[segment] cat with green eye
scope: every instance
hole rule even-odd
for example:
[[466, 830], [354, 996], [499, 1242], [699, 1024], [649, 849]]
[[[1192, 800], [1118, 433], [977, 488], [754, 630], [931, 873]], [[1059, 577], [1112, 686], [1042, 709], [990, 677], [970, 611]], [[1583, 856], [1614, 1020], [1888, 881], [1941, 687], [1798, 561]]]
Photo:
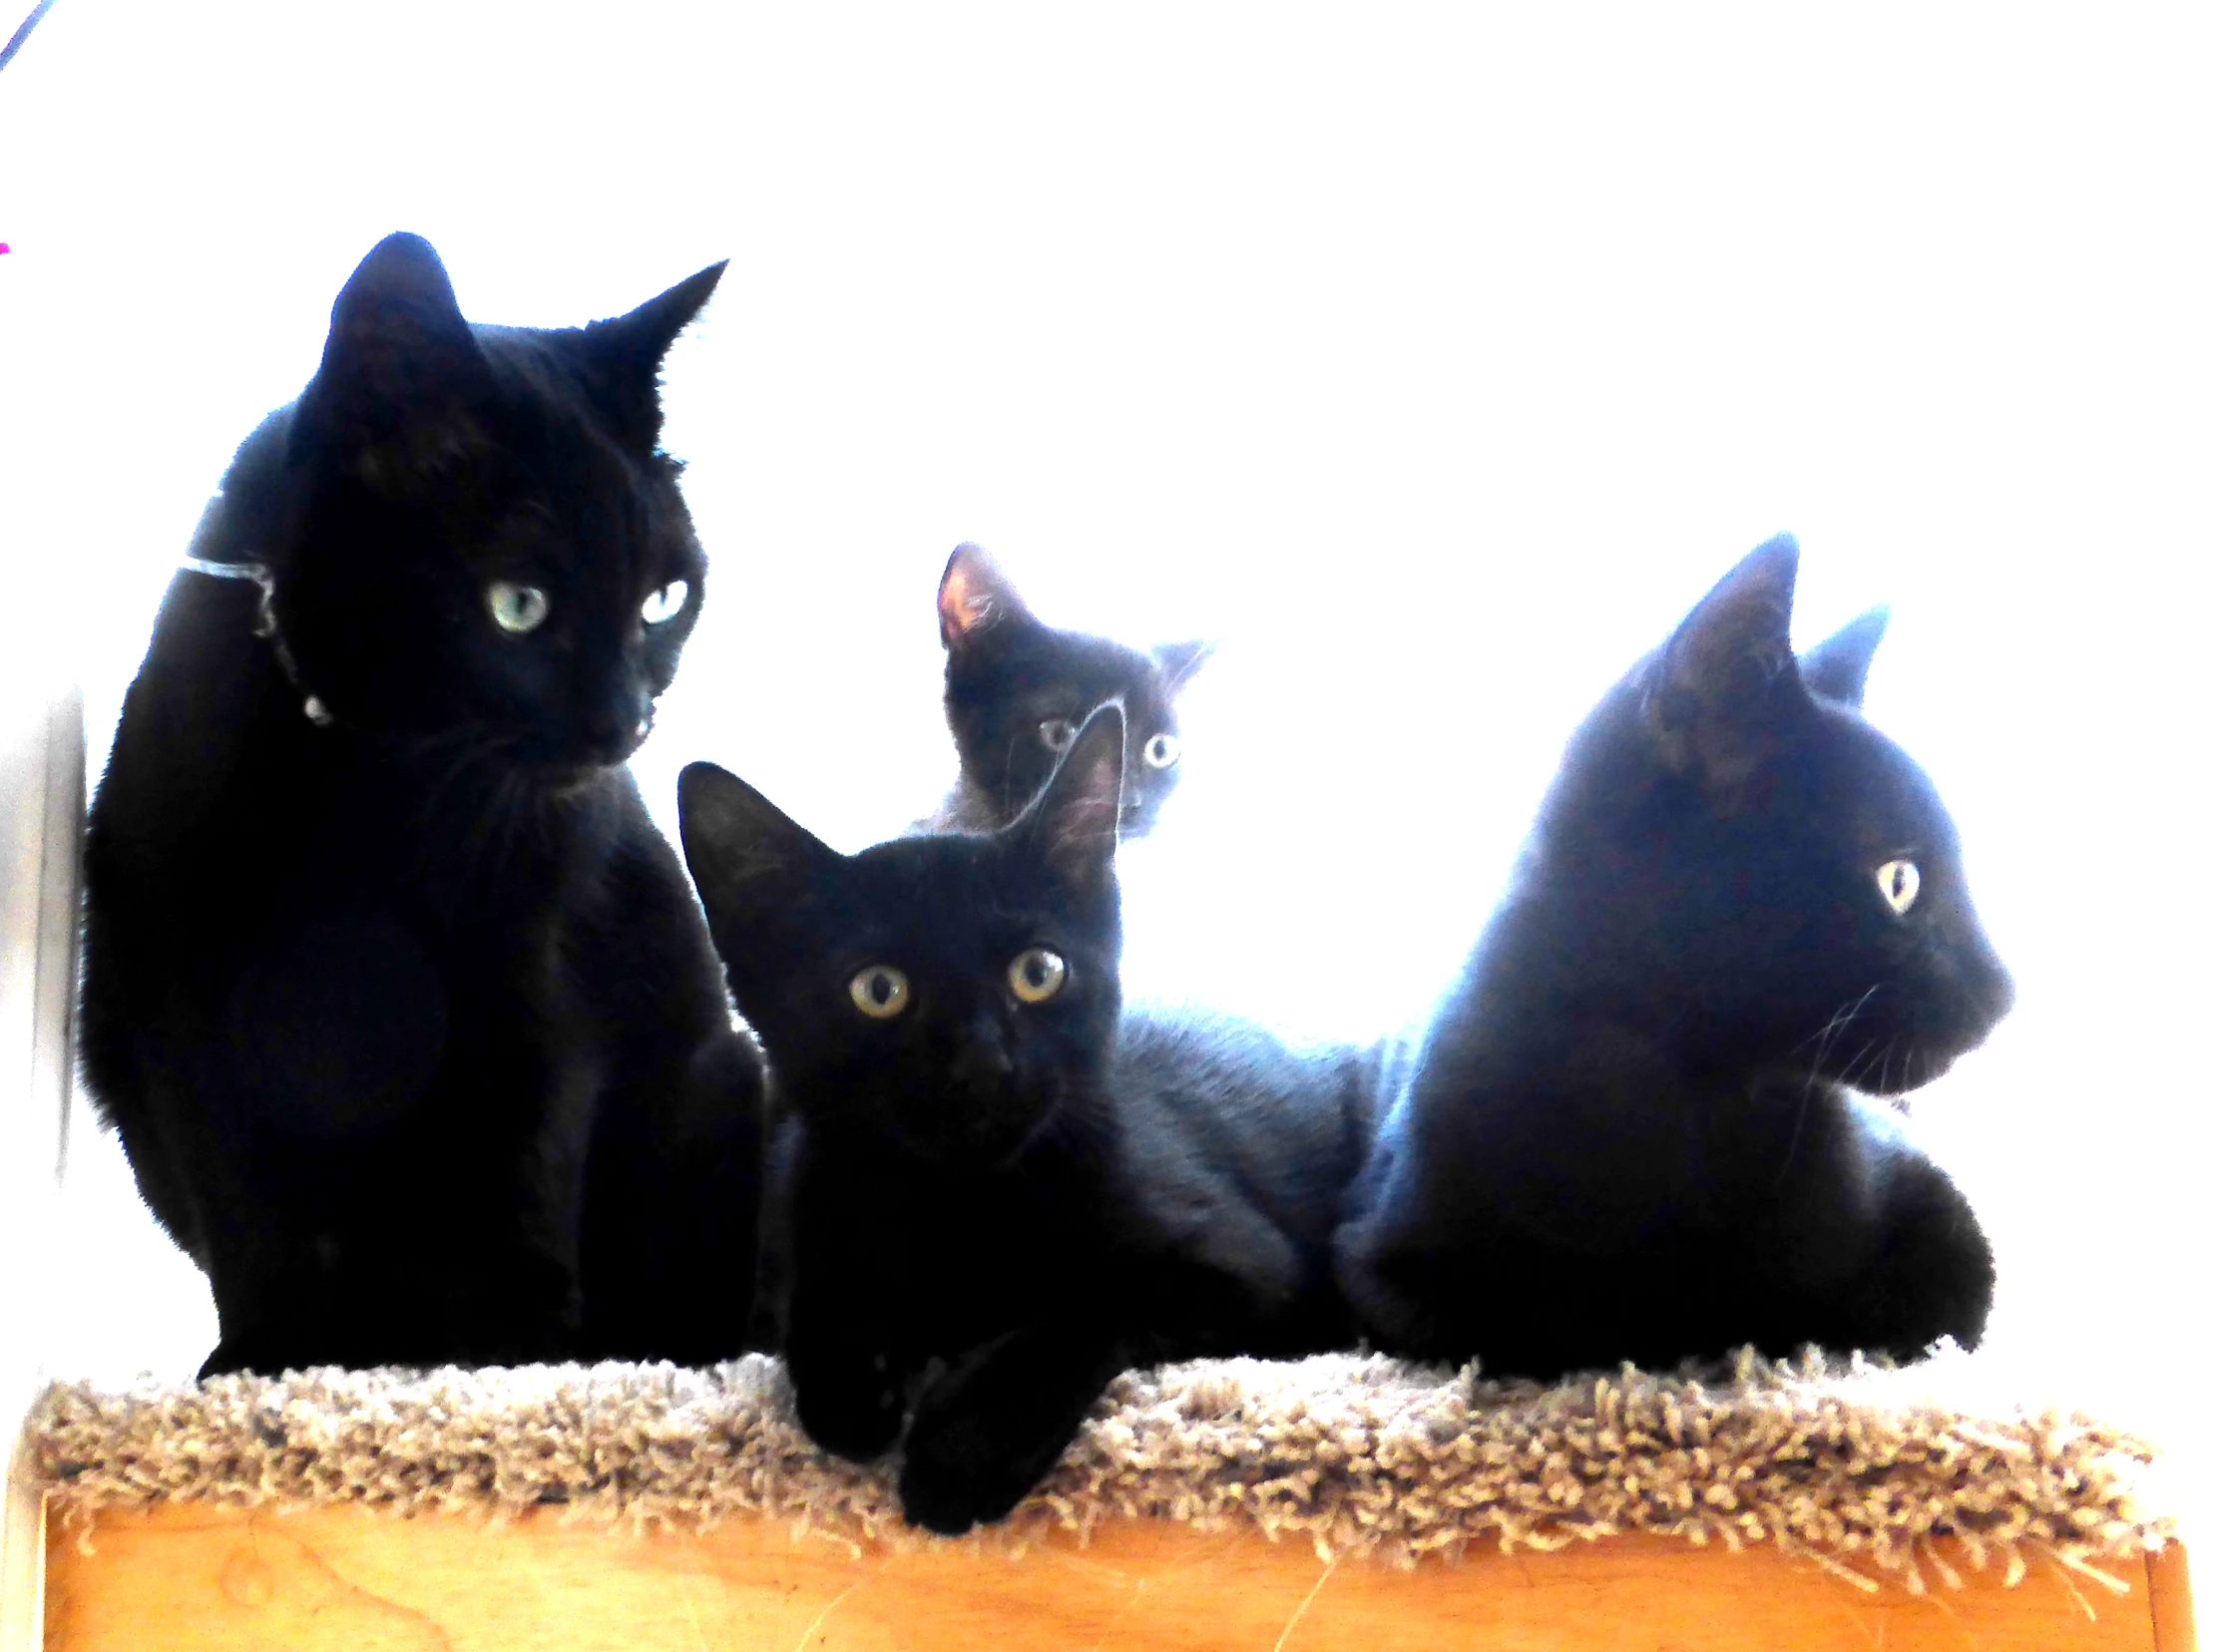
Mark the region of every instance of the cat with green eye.
[[1125, 711], [1128, 746], [1118, 828], [1126, 840], [1148, 834], [1180, 777], [1182, 746], [1175, 701], [1213, 649], [1204, 641], [1162, 644], [1144, 651], [1096, 634], [1049, 626], [1033, 615], [1004, 571], [978, 545], [958, 545], [944, 570], [937, 597], [940, 635], [947, 654], [944, 705], [960, 759], [959, 779], [937, 812], [918, 823], [917, 830], [992, 830], [1011, 823], [1039, 790], [1085, 720], [1100, 705], [1115, 702]]
[[732, 1027], [721, 976], [685, 878], [628, 773], [700, 611], [707, 567], [660, 434], [659, 366], [720, 278], [713, 265], [625, 315], [567, 330], [472, 325], [429, 244], [399, 233], [373, 247], [339, 292], [315, 378], [243, 442], [163, 605], [89, 816], [82, 1065], [99, 1110], [119, 1130], [146, 1203], [211, 1278], [222, 1334], [205, 1370], [561, 1360], [588, 1353], [713, 1361], [740, 1348], [752, 1275], [760, 1068]]

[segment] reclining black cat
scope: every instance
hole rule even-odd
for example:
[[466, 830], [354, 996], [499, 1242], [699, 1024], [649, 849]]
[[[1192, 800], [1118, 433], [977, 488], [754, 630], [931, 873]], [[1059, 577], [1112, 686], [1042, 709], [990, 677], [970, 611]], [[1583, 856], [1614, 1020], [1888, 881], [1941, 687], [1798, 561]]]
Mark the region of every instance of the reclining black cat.
[[1383, 1128], [1337, 1242], [1337, 1273], [1370, 1336], [1386, 1350], [1539, 1376], [1629, 1361], [1662, 1367], [1747, 1344], [1782, 1355], [1805, 1343], [1913, 1357], [1946, 1335], [1969, 1347], [1982, 1337], [1994, 1291], [1991, 1250], [1966, 1200], [1885, 1107], [1865, 1099], [1923, 1085], [1984, 1037], [2009, 1008], [2013, 991], [1973, 910], [1952, 822], [1925, 773], [1856, 709], [1885, 615], [1865, 616], [1798, 662], [1788, 641], [1797, 548], [1784, 537], [1754, 551], [1598, 705], [1572, 740], [1510, 887], [1384, 1108]]

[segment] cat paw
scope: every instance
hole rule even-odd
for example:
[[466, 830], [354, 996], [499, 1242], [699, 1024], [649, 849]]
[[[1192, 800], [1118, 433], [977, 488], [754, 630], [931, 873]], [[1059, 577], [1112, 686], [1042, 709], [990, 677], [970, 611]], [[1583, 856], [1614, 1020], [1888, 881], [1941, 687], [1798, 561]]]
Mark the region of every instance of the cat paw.
[[867, 1462], [884, 1454], [893, 1445], [902, 1427], [902, 1396], [881, 1362], [831, 1371], [795, 1371], [796, 1406], [800, 1424], [813, 1443], [833, 1454], [855, 1462]]
[[1061, 1449], [1025, 1453], [1021, 1460], [1013, 1460], [1005, 1444], [990, 1439], [990, 1432], [956, 1425], [921, 1431], [913, 1428], [898, 1484], [904, 1519], [911, 1524], [942, 1535], [961, 1535], [977, 1525], [1002, 1520], [1019, 1504]]
[[929, 1395], [911, 1426], [898, 1486], [907, 1522], [941, 1534], [956, 1535], [1007, 1516], [1052, 1467], [1072, 1439], [1078, 1422], [1059, 1419], [1044, 1433], [1043, 1420], [992, 1407], [966, 1404], [945, 1395]]

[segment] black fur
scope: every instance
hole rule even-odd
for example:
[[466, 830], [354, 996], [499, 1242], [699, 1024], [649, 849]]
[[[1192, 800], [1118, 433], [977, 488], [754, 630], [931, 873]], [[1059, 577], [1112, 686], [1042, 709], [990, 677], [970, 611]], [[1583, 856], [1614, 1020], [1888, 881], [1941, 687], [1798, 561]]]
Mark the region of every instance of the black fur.
[[[222, 1335], [208, 1372], [342, 1363], [510, 1362], [606, 1351], [735, 1352], [751, 1250], [758, 1068], [735, 1032], [707, 934], [673, 855], [650, 823], [626, 767], [699, 611], [704, 567], [669, 460], [660, 452], [659, 363], [719, 278], [713, 266], [621, 318], [567, 331], [469, 325], [429, 244], [398, 233], [371, 250], [341, 291], [316, 377], [244, 442], [193, 543], [198, 559], [267, 569], [274, 635], [259, 635], [256, 585], [188, 570], [174, 580], [125, 709], [89, 823], [82, 1062], [103, 1114], [119, 1128], [148, 1204], [212, 1279]], [[494, 624], [488, 586], [500, 580], [546, 594], [545, 620], [524, 634]], [[589, 1140], [598, 1118], [609, 1136], [597, 1160], [593, 1236], [581, 1241]], [[648, 624], [643, 600], [687, 586], [674, 614]], [[693, 1274], [663, 1271], [673, 1247], [700, 1248]], [[581, 1267], [608, 1315], [582, 1322]]]
[[[1926, 1082], [1981, 1039], [2009, 1007], [2012, 988], [1974, 914], [1950, 817], [1924, 773], [1855, 709], [1886, 616], [1867, 615], [1798, 663], [1788, 641], [1797, 550], [1785, 537], [1747, 557], [1596, 708], [1571, 742], [1512, 886], [1430, 1028], [1389, 1112], [1355, 1201], [1364, 1209], [1337, 1237], [1337, 1273], [1373, 1337], [1389, 1350], [1541, 1376], [1577, 1368], [1715, 1357], [1744, 1342], [1781, 1354], [1806, 1343], [1914, 1357], [1945, 1334], [1970, 1347], [1983, 1335], [1994, 1284], [1990, 1249], [1966, 1200], [1889, 1113], [1852, 1089], [1892, 1095]], [[1876, 869], [1901, 858], [1918, 864], [1918, 895], [1901, 917], [1883, 896]]]
[[[1335, 1345], [1351, 1335], [1329, 1279], [1329, 1245], [1341, 1195], [1370, 1135], [1355, 1061], [1303, 1058], [1257, 1030], [1180, 1014], [1121, 1014], [1115, 847], [1124, 727], [1111, 705], [1094, 713], [1034, 805], [998, 834], [907, 837], [842, 858], [722, 769], [696, 763], [680, 779], [681, 836], [740, 1008], [763, 1041], [782, 1125], [774, 1201], [785, 1225], [784, 1340], [804, 1427], [826, 1448], [862, 1460], [893, 1446], [909, 1418], [901, 1493], [910, 1520], [949, 1533], [1004, 1515], [1054, 1462], [1111, 1375], [1135, 1363], [1212, 1353], [1296, 1353]], [[1009, 973], [1033, 948], [1052, 949], [1069, 972], [1053, 998], [1023, 1003]], [[850, 996], [878, 965], [899, 970], [909, 996], [896, 1013], [874, 1020]]]
[[1060, 747], [1099, 705], [1117, 702], [1125, 711], [1127, 735], [1119, 830], [1128, 841], [1149, 832], [1181, 771], [1175, 698], [1212, 650], [1200, 641], [1160, 645], [1145, 652], [1098, 635], [1050, 627], [1034, 617], [999, 566], [977, 545], [957, 546], [944, 571], [937, 601], [942, 641], [947, 651], [945, 707], [960, 759], [959, 779], [938, 813], [919, 824], [927, 830], [992, 830], [1011, 823], [1048, 780]]

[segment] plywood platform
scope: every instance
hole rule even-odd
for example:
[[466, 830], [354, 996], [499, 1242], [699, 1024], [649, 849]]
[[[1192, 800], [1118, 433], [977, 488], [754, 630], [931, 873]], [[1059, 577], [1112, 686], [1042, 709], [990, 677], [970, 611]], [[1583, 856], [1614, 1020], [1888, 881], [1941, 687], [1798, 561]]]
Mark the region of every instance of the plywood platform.
[[888, 1649], [927, 1652], [1022, 1652], [1026, 1649], [1449, 1652], [1455, 1649], [1644, 1652], [1918, 1652], [1922, 1648], [2192, 1652], [2187, 1577], [2179, 1546], [2117, 1568], [2124, 1593], [2038, 1557], [2017, 1587], [2005, 1588], [1999, 1561], [1979, 1572], [1949, 1543], [1936, 1549], [1965, 1585], [1950, 1589], [1931, 1560], [1924, 1595], [1891, 1581], [1869, 1593], [1814, 1563], [1762, 1547], [1738, 1553], [1661, 1537], [1618, 1537], [1551, 1553], [1479, 1553], [1406, 1571], [1357, 1560], [1327, 1566], [1306, 1548], [1244, 1530], [1213, 1536], [1155, 1521], [1118, 1522], [1084, 1545], [1061, 1535], [1020, 1558], [971, 1544], [863, 1550], [757, 1518], [731, 1521], [705, 1534], [618, 1532], [544, 1512], [502, 1525], [463, 1515], [402, 1518], [348, 1505], [284, 1514], [171, 1506], [144, 1513], [102, 1512], [87, 1530], [50, 1522], [45, 1617], [49, 1652], [231, 1652], [441, 1648], [565, 1652]]

